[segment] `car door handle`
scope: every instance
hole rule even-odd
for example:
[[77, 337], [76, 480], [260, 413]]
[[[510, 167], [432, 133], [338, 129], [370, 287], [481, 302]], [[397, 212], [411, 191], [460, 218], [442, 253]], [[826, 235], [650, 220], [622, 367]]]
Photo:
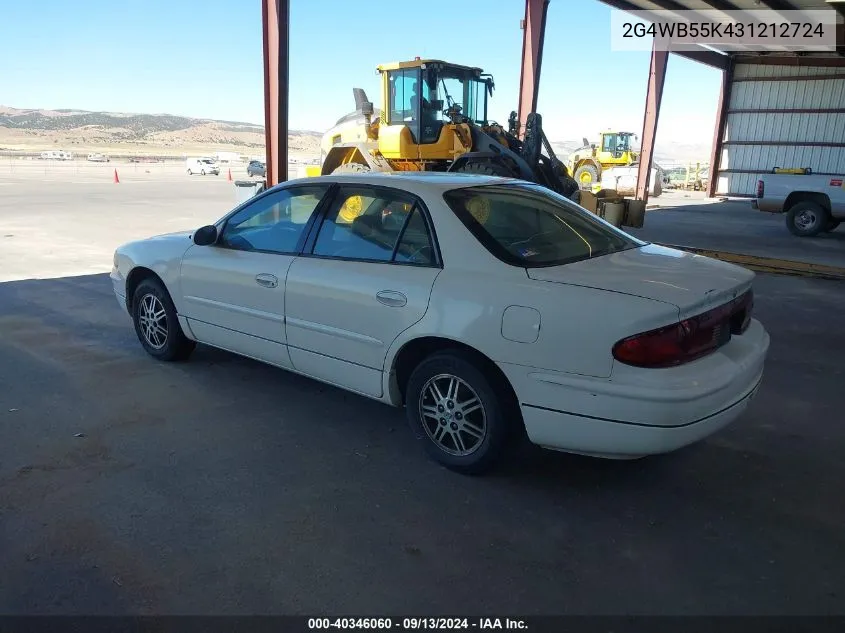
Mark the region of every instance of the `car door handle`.
[[407, 297], [400, 292], [389, 290], [382, 290], [376, 294], [376, 297], [379, 302], [387, 306], [394, 307], [404, 307], [407, 303]]
[[258, 285], [269, 288], [274, 288], [278, 286], [278, 278], [274, 275], [265, 273], [261, 273], [255, 276], [255, 280]]

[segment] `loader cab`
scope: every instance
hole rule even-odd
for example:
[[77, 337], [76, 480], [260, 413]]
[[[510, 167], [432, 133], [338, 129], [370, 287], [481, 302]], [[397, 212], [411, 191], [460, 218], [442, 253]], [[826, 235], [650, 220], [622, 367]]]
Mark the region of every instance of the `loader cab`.
[[443, 129], [447, 124], [467, 122], [483, 125], [487, 120], [488, 97], [492, 95], [493, 87], [492, 77], [484, 74], [481, 69], [450, 64], [436, 60], [415, 60], [411, 62], [403, 62], [377, 67], [383, 78], [384, 123], [388, 126], [407, 126], [414, 144], [427, 145], [439, 143]]
[[627, 162], [632, 149], [631, 142], [634, 133], [626, 132], [605, 132], [601, 134], [601, 154], [599, 158], [601, 162], [605, 162], [620, 163]]

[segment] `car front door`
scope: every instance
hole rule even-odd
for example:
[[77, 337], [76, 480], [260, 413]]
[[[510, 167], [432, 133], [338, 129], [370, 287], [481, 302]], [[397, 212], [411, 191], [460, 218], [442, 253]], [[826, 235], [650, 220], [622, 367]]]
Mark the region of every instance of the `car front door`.
[[285, 301], [287, 342], [292, 363], [297, 370], [340, 386], [375, 397], [382, 396], [382, 376], [387, 350], [396, 337], [424, 317], [433, 284], [441, 269], [430, 218], [421, 201], [398, 190], [364, 185], [342, 185], [333, 197], [318, 231], [313, 231], [302, 255], [294, 260], [288, 272]]
[[270, 192], [246, 204], [227, 219], [221, 229], [217, 242], [210, 246], [191, 246], [183, 257], [180, 278], [185, 316], [192, 331], [199, 341], [286, 367], [291, 365], [287, 350], [284, 323], [285, 281], [289, 266], [304, 244], [310, 222], [330, 186], [322, 184], [298, 186]]

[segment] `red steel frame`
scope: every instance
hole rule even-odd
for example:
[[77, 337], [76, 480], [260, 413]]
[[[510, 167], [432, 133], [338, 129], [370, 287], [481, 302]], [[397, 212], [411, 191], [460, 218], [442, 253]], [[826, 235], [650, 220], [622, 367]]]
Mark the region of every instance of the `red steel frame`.
[[525, 0], [525, 17], [523, 21], [523, 40], [519, 103], [518, 107], [519, 135], [523, 135], [528, 114], [536, 110], [539, 87], [546, 19], [549, 0]]
[[267, 188], [287, 180], [288, 99], [289, 90], [289, 0], [262, 0], [265, 118], [266, 176]]
[[707, 189], [707, 197], [713, 197], [717, 191], [719, 176], [719, 169], [721, 158], [729, 108], [731, 88], [733, 81], [733, 64], [729, 64], [727, 68], [722, 70], [722, 77], [714, 131], [714, 137], [712, 146]]
[[655, 41], [652, 50], [647, 93], [638, 169], [636, 191], [636, 199], [647, 201], [653, 155], [654, 145], [662, 98], [669, 52], [664, 50], [657, 50]]

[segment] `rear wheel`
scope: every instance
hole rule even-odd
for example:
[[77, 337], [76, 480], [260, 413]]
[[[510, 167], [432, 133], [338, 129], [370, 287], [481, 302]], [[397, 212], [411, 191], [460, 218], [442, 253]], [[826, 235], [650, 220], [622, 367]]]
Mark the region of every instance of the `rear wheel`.
[[459, 351], [446, 351], [433, 354], [420, 363], [409, 378], [406, 391], [406, 413], [409, 422], [427, 452], [433, 459], [451, 470], [465, 474], [480, 474], [492, 468], [501, 458], [516, 425], [513, 404], [508, 397], [509, 389], [480, 368], [469, 356]]
[[792, 206], [787, 212], [786, 217], [786, 224], [789, 231], [796, 236], [807, 237], [811, 237], [816, 235], [825, 229], [830, 219], [829, 214], [825, 208], [815, 202], [809, 201], [801, 201]]
[[586, 164], [577, 168], [574, 175], [575, 180], [579, 183], [579, 185], [588, 187], [595, 183], [599, 182], [599, 174], [598, 170], [594, 165]]
[[371, 168], [369, 166], [358, 163], [347, 163], [339, 166], [332, 171], [332, 174], [354, 174], [367, 173], [371, 172]]
[[513, 172], [504, 165], [495, 162], [485, 161], [469, 161], [464, 163], [454, 170], [456, 172], [501, 177], [514, 177]]
[[143, 347], [151, 356], [164, 361], [173, 361], [186, 359], [195, 347], [195, 343], [185, 336], [179, 323], [175, 307], [167, 291], [157, 279], [147, 278], [140, 283], [133, 294], [132, 313], [136, 334]]

